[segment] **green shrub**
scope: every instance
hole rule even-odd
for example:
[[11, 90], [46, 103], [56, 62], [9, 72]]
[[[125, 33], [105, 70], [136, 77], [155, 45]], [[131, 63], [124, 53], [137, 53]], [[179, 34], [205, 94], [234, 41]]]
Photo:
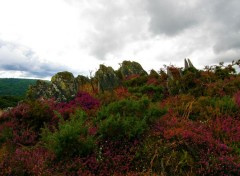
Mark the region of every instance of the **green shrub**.
[[98, 120], [106, 119], [112, 115], [114, 115], [113, 116], [118, 114], [121, 116], [133, 116], [141, 118], [143, 117], [149, 107], [150, 102], [149, 99], [148, 99], [144, 97], [140, 100], [130, 100], [126, 99], [119, 101], [111, 103], [108, 105], [103, 107], [99, 113], [98, 116]]
[[211, 106], [213, 106], [215, 108], [219, 108], [219, 109], [222, 114], [226, 114], [230, 115], [230, 113], [232, 113], [236, 112], [238, 108], [237, 107], [234, 101], [231, 97], [227, 96], [225, 96], [221, 98], [212, 98], [210, 101]]
[[126, 99], [116, 102], [112, 103], [107, 106], [103, 107], [99, 113], [96, 123], [100, 122], [99, 128], [99, 132], [101, 137], [105, 138], [116, 139], [121, 139], [126, 138], [130, 140], [136, 137], [141, 136], [148, 127], [150, 123], [152, 123], [156, 118], [160, 118], [167, 111], [164, 109], [162, 109], [155, 104], [151, 104], [148, 98], [143, 97], [142, 99], [138, 100], [130, 100]]
[[192, 110], [189, 118], [192, 120], [201, 120], [203, 121], [211, 119], [218, 116], [227, 115], [234, 116], [238, 114], [238, 109], [234, 101], [231, 97], [227, 96], [223, 96], [225, 97], [219, 97], [215, 98], [209, 97], [199, 97], [193, 104]]
[[163, 108], [163, 109], [160, 108], [155, 105], [156, 106], [150, 106], [150, 107], [147, 112], [146, 115], [147, 119], [146, 117], [147, 123], [151, 123], [152, 122], [156, 119], [161, 117], [162, 116], [167, 112], [167, 108]]
[[152, 101], [158, 101], [162, 99], [163, 97], [163, 90], [164, 90], [162, 86], [148, 85], [143, 85], [145, 86], [137, 87], [129, 88], [129, 92], [131, 93], [135, 93], [133, 94], [139, 97], [142, 97], [143, 95], [143, 94], [148, 96]]
[[28, 101], [27, 104], [29, 105], [29, 109], [28, 114], [29, 118], [28, 123], [29, 125], [37, 130], [38, 130], [44, 126], [44, 123], [47, 123], [51, 121], [53, 115], [54, 115], [53, 111], [50, 106], [50, 105], [43, 101], [39, 100], [35, 101]]
[[20, 96], [0, 96], [0, 108], [2, 109], [10, 107], [13, 107], [17, 105], [19, 101], [23, 100], [24, 98]]
[[[132, 74], [133, 78], [129, 78], [129, 79], [124, 81], [123, 84], [124, 86], [131, 87], [142, 86], [147, 82], [148, 78], [147, 76], [133, 75]], [[134, 77], [135, 76], [137, 77]]]
[[46, 148], [55, 153], [58, 158], [61, 158], [67, 156], [69, 157], [77, 155], [81, 156], [85, 156], [92, 152], [94, 148], [94, 141], [93, 137], [89, 136], [88, 133], [88, 127], [84, 125], [87, 118], [86, 114], [82, 111], [76, 111], [76, 113], [75, 114], [71, 116], [69, 120], [65, 121], [62, 118], [59, 124], [58, 129], [56, 129], [52, 132], [47, 128], [43, 128], [41, 136]]
[[144, 132], [147, 127], [146, 121], [143, 117], [143, 119], [139, 119], [133, 116], [127, 117], [121, 117], [119, 113], [118, 115], [115, 116], [111, 116], [105, 120], [100, 123], [99, 129], [100, 137], [105, 139], [118, 140], [124, 139], [126, 138], [130, 140], [134, 138], [139, 137]]
[[114, 116], [119, 115], [122, 117], [135, 117], [141, 120], [141, 119], [145, 118], [146, 122], [149, 123], [153, 121], [154, 119], [159, 118], [166, 113], [166, 108], [162, 109], [161, 109], [157, 103], [151, 103], [149, 99], [145, 97], [143, 97], [139, 100], [130, 100], [126, 99], [119, 101], [111, 103], [109, 105], [102, 107], [98, 114], [97, 121], [103, 120], [109, 118], [110, 116]]

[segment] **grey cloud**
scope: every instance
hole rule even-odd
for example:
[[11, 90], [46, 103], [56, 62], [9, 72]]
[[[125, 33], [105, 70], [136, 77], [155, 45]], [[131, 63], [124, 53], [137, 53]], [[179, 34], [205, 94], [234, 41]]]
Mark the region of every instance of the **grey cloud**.
[[95, 56], [98, 60], [105, 60], [107, 55], [110, 53], [115, 53], [122, 50], [128, 43], [139, 40], [144, 36], [145, 32], [144, 28], [147, 26], [147, 22], [148, 18], [144, 9], [144, 5], [141, 0], [135, 0], [129, 1], [125, 0], [121, 1], [117, 1], [99, 0], [98, 2], [89, 0], [90, 8], [86, 9], [84, 14], [91, 22], [92, 29], [88, 33], [86, 39], [88, 43], [89, 50], [91, 55]]
[[151, 31], [155, 34], [167, 34], [165, 35], [173, 36], [178, 34], [186, 29], [191, 27], [195, 25], [199, 22], [199, 17], [197, 11], [197, 5], [193, 0], [191, 1], [185, 1], [165, 0], [152, 0], [147, 2], [147, 10], [149, 14], [150, 18], [150, 25], [149, 27]]
[[217, 54], [223, 53], [228, 51], [229, 50], [239, 50], [240, 48], [240, 20], [239, 22], [240, 16], [240, 10], [239, 12], [240, 5], [240, 1], [233, 0], [225, 1], [221, 0], [216, 2], [213, 7], [213, 23], [215, 20], [215, 24], [219, 27], [213, 29], [213, 35], [215, 35], [216, 41], [215, 45], [214, 46], [214, 52]]
[[50, 77], [57, 72], [65, 70], [69, 69], [68, 68], [58, 64], [49, 62], [41, 62], [34, 52], [30, 49], [28, 48], [15, 43], [7, 42], [0, 40], [0, 70], [11, 71], [22, 71], [24, 75], [23, 76], [37, 77], [39, 78]]
[[201, 6], [202, 9], [205, 8], [207, 13], [203, 15], [205, 17], [203, 22], [208, 25], [208, 30], [213, 41], [213, 51], [215, 55], [215, 62], [225, 61], [226, 62], [231, 62], [232, 60], [236, 60], [240, 58], [240, 19], [240, 10], [239, 12], [240, 5], [240, 1], [236, 0], [227, 0], [229, 1], [221, 0], [215, 0], [211, 1], [203, 0]]
[[3, 70], [7, 70], [22, 71], [28, 71], [28, 68], [27, 70], [26, 65], [20, 65], [18, 64], [14, 65], [10, 64], [12, 65], [5, 64], [7, 65], [1, 65], [1, 67]]
[[233, 60], [236, 61], [240, 59], [240, 50], [231, 50], [231, 51], [220, 53], [222, 54], [216, 55], [217, 56], [213, 59], [213, 63], [217, 64], [221, 62], [227, 63], [231, 63]]
[[[240, 55], [240, 12], [240, 0], [214, 0], [210, 1], [206, 0], [187, 0], [183, 1], [165, 0], [152, 0], [148, 2], [146, 8], [148, 13], [150, 17], [149, 29], [155, 36], [160, 35], [166, 35], [169, 37], [173, 38], [178, 36], [184, 34], [185, 31], [193, 31], [189, 29], [196, 29], [203, 32], [208, 38], [201, 38], [194, 42], [193, 45], [189, 46], [189, 53], [195, 50], [199, 50], [197, 43], [201, 43], [206, 46], [211, 47], [215, 55], [211, 62], [217, 62], [221, 60], [228, 61], [239, 59]], [[194, 40], [195, 32], [187, 35], [192, 36], [193, 40]]]
[[222, 37], [220, 32], [219, 35], [219, 37], [214, 46], [214, 51], [216, 54], [220, 54], [229, 50], [239, 50], [240, 48], [240, 33], [239, 33], [232, 31], [232, 33], [228, 33], [226, 30], [225, 34], [221, 34], [223, 35]]
[[[240, 23], [239, 20], [239, 16], [240, 12], [239, 11], [240, 1], [236, 0], [227, 0], [229, 1], [221, 0], [214, 0], [210, 2], [210, 6], [207, 8], [210, 8], [209, 12], [212, 14], [210, 14], [213, 18], [217, 22], [223, 23], [225, 26], [232, 27], [239, 27]], [[204, 1], [206, 6], [207, 3], [208, 1]]]

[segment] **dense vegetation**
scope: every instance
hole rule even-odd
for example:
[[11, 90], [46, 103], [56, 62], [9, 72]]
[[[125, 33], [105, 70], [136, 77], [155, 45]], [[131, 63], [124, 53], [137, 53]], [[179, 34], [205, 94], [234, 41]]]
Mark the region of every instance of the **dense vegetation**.
[[31, 85], [32, 85], [36, 83], [36, 80], [34, 79], [26, 79], [8, 78], [0, 78], [0, 96], [6, 96], [4, 95], [13, 96], [25, 96], [25, 94], [30, 84]]
[[36, 80], [32, 79], [25, 79], [7, 78], [0, 78], [0, 109], [4, 109], [4, 108], [16, 106], [19, 101], [23, 99], [29, 86], [35, 84], [36, 82]]
[[19, 101], [23, 100], [24, 98], [24, 96], [0, 96], [0, 109], [4, 109], [9, 107], [13, 107], [17, 105]]
[[171, 66], [167, 67], [173, 75], [169, 76], [163, 68], [158, 72], [152, 70], [149, 75], [135, 75], [125, 78], [121, 78], [121, 84], [112, 90], [97, 92], [95, 79], [83, 85], [75, 98], [67, 102], [58, 102], [53, 99], [26, 100], [3, 114], [0, 118], [0, 175], [139, 175], [167, 175], [171, 176], [192, 175], [222, 175], [235, 176], [240, 175], [240, 75], [235, 73], [233, 66], [235, 62], [227, 66], [221, 64], [217, 66], [207, 67], [203, 70], [198, 70], [193, 67], [184, 70]]

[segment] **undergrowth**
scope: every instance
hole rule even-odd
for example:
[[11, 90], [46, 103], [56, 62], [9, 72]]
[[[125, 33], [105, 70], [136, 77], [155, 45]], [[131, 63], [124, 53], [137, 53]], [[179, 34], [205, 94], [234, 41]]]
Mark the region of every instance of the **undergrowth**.
[[233, 72], [230, 67], [221, 65], [200, 70], [192, 69], [182, 70], [173, 66], [169, 67], [172, 72], [171, 80], [164, 71], [157, 72], [152, 70], [149, 75], [131, 75], [121, 80], [121, 85], [110, 91], [96, 92], [97, 85], [95, 81], [82, 86], [87, 92], [80, 91], [75, 98], [68, 102], [58, 102], [53, 99], [24, 100], [16, 106], [4, 112], [0, 119], [0, 175], [114, 175], [160, 175], [164, 176], [199, 175], [226, 175], [230, 176], [240, 175], [240, 75]]

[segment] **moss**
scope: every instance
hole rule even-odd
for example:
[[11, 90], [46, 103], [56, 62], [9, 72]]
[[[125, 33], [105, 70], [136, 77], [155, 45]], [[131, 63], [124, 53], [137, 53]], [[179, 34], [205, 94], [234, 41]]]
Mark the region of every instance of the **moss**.
[[104, 92], [102, 91], [109, 90], [114, 90], [112, 89], [119, 85], [119, 79], [112, 67], [107, 67], [104, 65], [100, 65], [100, 66], [97, 72], [96, 71], [96, 75], [95, 77], [98, 81], [98, 87], [99, 91]]
[[132, 61], [133, 62], [129, 61], [123, 61], [120, 68], [119, 69], [123, 77], [124, 78], [131, 75], [136, 74], [143, 75], [147, 75], [147, 73], [142, 67], [139, 63]]
[[65, 71], [64, 72], [60, 72], [56, 74], [52, 77], [51, 82], [55, 82], [58, 81], [59, 78], [63, 80], [70, 80], [74, 79], [74, 77], [72, 73]]

